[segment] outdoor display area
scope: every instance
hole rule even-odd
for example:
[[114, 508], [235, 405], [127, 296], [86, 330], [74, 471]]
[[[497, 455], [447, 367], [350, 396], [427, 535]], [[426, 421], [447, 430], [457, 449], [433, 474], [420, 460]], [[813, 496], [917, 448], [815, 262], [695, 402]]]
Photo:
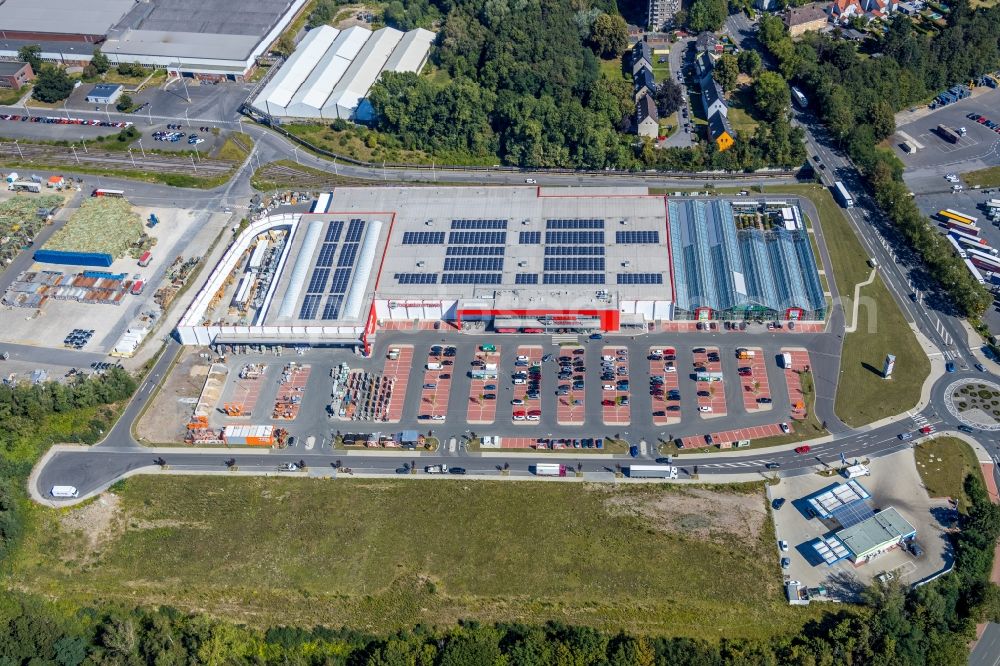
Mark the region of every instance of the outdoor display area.
[[946, 395], [946, 406], [953, 415], [968, 426], [978, 429], [996, 431], [1000, 430], [1000, 385], [988, 380], [980, 381], [959, 381], [950, 386]]

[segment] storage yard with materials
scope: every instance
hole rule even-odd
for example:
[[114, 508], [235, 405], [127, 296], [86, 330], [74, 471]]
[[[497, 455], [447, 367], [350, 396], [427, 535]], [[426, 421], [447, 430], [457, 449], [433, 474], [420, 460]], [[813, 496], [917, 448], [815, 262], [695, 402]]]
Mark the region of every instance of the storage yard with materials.
[[[62, 347], [65, 336], [74, 328], [95, 329], [82, 351], [129, 357], [136, 351], [194, 267], [189, 252], [208, 247], [228, 217], [180, 209], [134, 207], [125, 198], [86, 197], [79, 208], [61, 208], [52, 223], [60, 226], [43, 248], [29, 248], [35, 261], [26, 272], [14, 277], [14, 282], [0, 297], [4, 305], [12, 307], [5, 317], [5, 326], [0, 329], [0, 341], [47, 347]], [[152, 216], [159, 222], [153, 226], [150, 222]]]
[[[170, 602], [173, 607], [224, 613], [257, 624], [377, 626], [386, 631], [420, 622], [439, 625], [465, 619], [535, 622], [548, 620], [699, 637], [780, 635], [820, 616], [821, 609], [789, 609], [781, 591], [771, 525], [760, 484], [726, 490], [547, 483], [379, 480], [328, 480], [141, 476], [129, 479], [108, 498], [110, 509], [94, 502], [63, 513], [39, 513], [40, 524], [12, 564], [11, 583], [78, 602], [127, 595], [131, 604]], [[95, 514], [104, 515], [81, 532], [67, 527]]]

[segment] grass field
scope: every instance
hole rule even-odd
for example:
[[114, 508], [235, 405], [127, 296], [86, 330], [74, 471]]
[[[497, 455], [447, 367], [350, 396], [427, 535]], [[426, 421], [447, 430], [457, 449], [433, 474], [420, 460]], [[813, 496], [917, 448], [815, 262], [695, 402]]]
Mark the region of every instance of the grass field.
[[213, 157], [217, 159], [225, 159], [232, 160], [242, 163], [253, 149], [254, 141], [252, 137], [244, 133], [236, 132], [231, 132]]
[[948, 497], [958, 500], [960, 510], [964, 511], [968, 504], [968, 499], [963, 488], [964, 479], [970, 472], [981, 478], [981, 469], [975, 454], [970, 446], [960, 439], [949, 437], [940, 437], [915, 445], [914, 450], [918, 471], [929, 495], [933, 497]]
[[327, 480], [197, 477], [134, 477], [116, 487], [116, 493], [66, 512], [34, 507], [26, 543], [13, 559], [6, 584], [76, 604], [100, 599], [135, 604], [166, 604], [259, 624], [350, 626], [380, 633], [417, 623], [448, 624], [460, 619], [537, 622], [549, 619], [629, 631], [716, 639], [791, 634], [822, 614], [821, 608], [793, 609], [784, 602], [772, 528], [760, 485], [718, 489], [499, 481]]
[[[903, 412], [917, 404], [923, 382], [930, 373], [930, 364], [896, 303], [879, 277], [875, 282], [861, 290], [862, 304], [859, 310], [858, 330], [845, 336], [841, 360], [841, 375], [837, 391], [835, 411], [845, 423], [854, 427]], [[853, 298], [855, 284], [866, 280], [870, 272], [865, 252], [840, 208], [828, 190], [817, 185], [794, 185], [774, 189], [800, 194], [809, 198], [818, 210], [825, 240], [833, 263], [834, 277], [842, 298]], [[897, 356], [892, 380], [882, 380], [880, 373], [887, 353]]]
[[981, 187], [995, 187], [1000, 186], [1000, 167], [991, 167], [989, 168], [963, 173], [962, 178], [968, 185], [973, 186], [977, 185]]
[[8, 106], [17, 103], [21, 98], [27, 92], [28, 88], [16, 89], [18, 90], [10, 89], [4, 89], [0, 90], [0, 105]]

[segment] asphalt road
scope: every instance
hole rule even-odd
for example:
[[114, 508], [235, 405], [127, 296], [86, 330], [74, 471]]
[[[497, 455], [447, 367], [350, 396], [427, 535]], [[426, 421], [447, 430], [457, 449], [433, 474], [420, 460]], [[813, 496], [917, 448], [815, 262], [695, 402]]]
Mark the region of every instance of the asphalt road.
[[969, 658], [969, 666], [996, 666], [1000, 665], [1000, 624], [994, 623], [989, 623]]

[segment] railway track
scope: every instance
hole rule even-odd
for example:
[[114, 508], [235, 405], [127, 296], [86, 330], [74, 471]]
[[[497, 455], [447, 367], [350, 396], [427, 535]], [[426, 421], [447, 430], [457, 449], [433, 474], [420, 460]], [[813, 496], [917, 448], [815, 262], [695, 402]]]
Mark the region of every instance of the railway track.
[[197, 175], [207, 177], [224, 175], [232, 171], [238, 166], [236, 162], [230, 160], [206, 159], [192, 161], [190, 156], [173, 156], [146, 153], [146, 157], [133, 151], [131, 156], [126, 152], [89, 149], [84, 151], [78, 149], [74, 152], [71, 147], [30, 144], [15, 144], [11, 142], [0, 142], [0, 159], [9, 159], [30, 163], [36, 161], [41, 165], [59, 164], [101, 167], [125, 171], [137, 170], [149, 172], [179, 174], [187, 175], [197, 171]]

